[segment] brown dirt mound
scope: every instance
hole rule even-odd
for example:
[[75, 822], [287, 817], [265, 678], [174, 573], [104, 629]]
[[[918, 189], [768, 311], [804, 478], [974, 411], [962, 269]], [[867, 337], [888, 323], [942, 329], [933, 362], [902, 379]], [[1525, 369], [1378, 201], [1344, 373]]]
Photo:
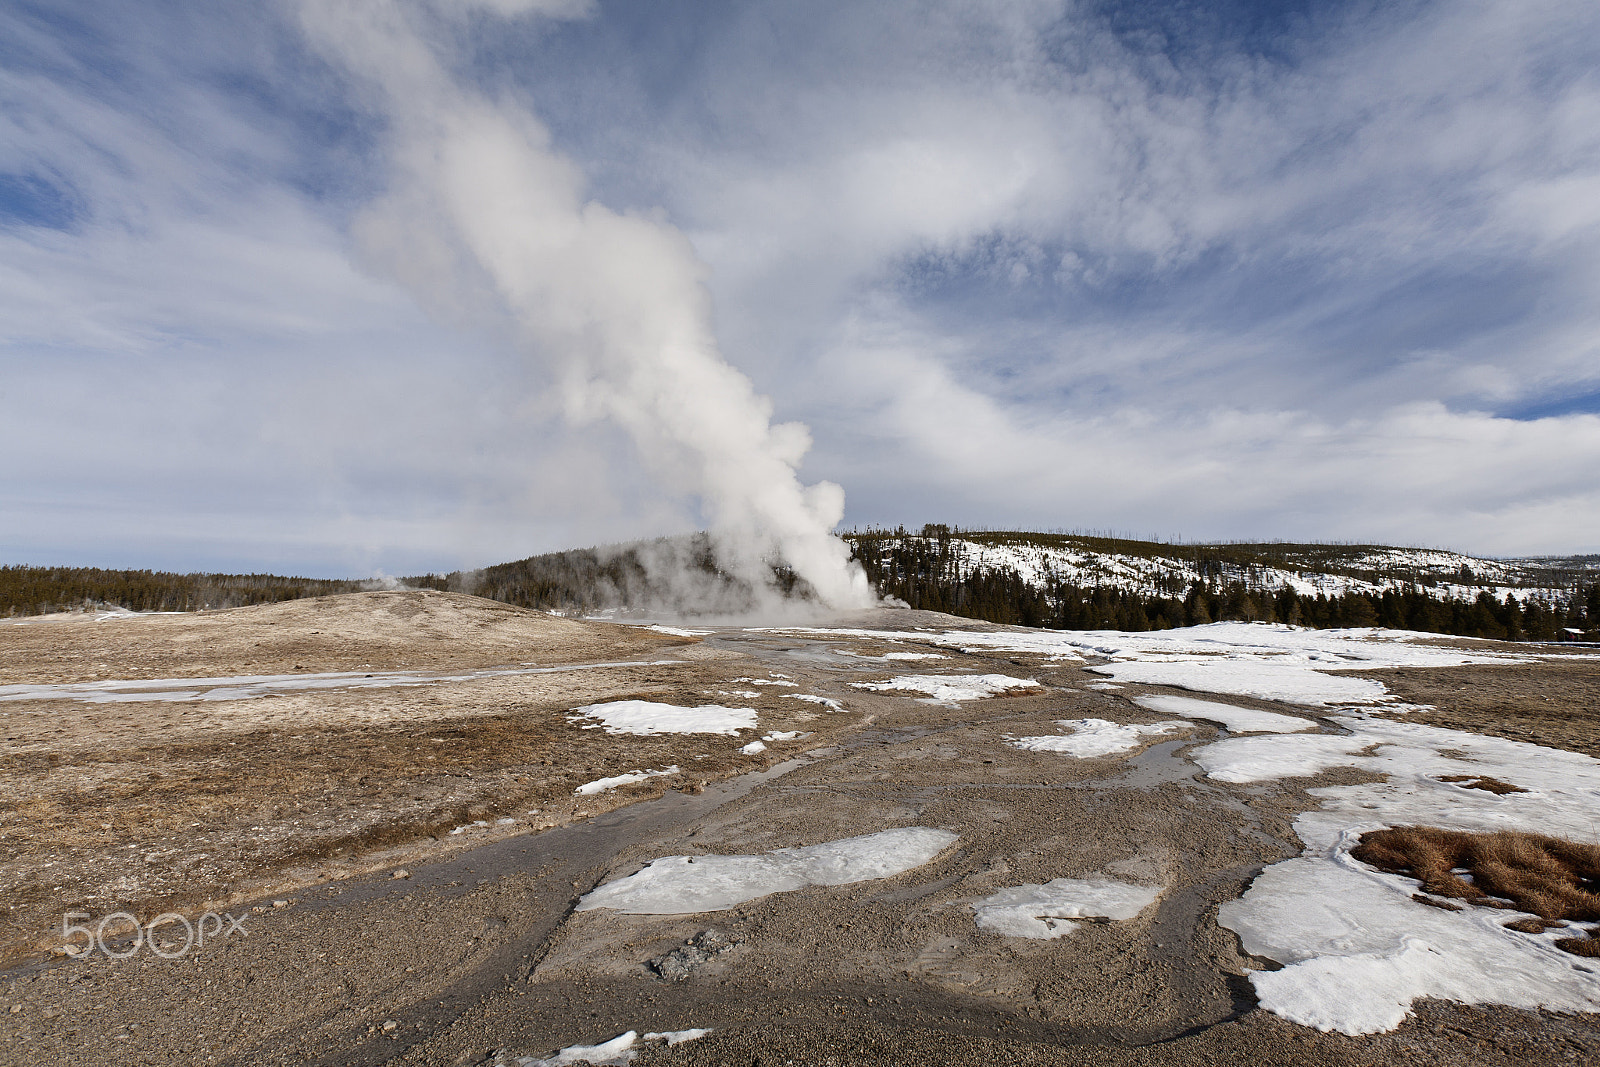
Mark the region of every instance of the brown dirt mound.
[[[1427, 894], [1481, 906], [1509, 908], [1532, 913], [1551, 923], [1600, 921], [1600, 846], [1522, 832], [1470, 833], [1431, 827], [1400, 827], [1366, 833], [1350, 855], [1378, 869], [1416, 877]], [[1560, 946], [1584, 956], [1600, 946], [1600, 941], [1566, 937]]]

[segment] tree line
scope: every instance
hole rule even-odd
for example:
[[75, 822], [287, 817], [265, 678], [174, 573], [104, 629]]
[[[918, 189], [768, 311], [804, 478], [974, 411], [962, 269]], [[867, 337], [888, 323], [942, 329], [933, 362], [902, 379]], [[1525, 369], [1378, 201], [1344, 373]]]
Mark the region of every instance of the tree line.
[[0, 567], [0, 615], [15, 616], [118, 606], [133, 611], [187, 611], [235, 607], [361, 590], [368, 584], [358, 581], [311, 579], [258, 574], [180, 574], [156, 571], [8, 565]]
[[1271, 621], [1318, 628], [1373, 626], [1512, 641], [1581, 639], [1600, 640], [1600, 581], [1575, 589], [1567, 598], [1499, 597], [1485, 589], [1471, 599], [1438, 595], [1419, 583], [1374, 593], [1307, 596], [1291, 589], [1267, 590], [1241, 580], [1216, 577], [1159, 585], [1154, 593], [1062, 581], [1052, 576], [1035, 585], [1009, 567], [986, 567], [963, 572], [962, 558], [935, 527], [932, 536], [853, 536], [853, 554], [879, 593], [905, 601], [909, 606], [997, 623], [1056, 629], [1146, 631], [1225, 621]]

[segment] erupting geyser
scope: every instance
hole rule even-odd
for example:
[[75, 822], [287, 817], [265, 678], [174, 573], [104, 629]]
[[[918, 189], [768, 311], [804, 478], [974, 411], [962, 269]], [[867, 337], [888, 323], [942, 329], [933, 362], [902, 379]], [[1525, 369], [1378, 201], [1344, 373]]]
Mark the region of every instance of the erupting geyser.
[[769, 588], [770, 561], [783, 561], [831, 608], [866, 607], [876, 602], [864, 574], [832, 531], [843, 515], [843, 491], [835, 483], [801, 484], [796, 470], [811, 442], [800, 423], [772, 424], [772, 403], [722, 357], [712, 333], [703, 267], [684, 234], [655, 218], [620, 214], [584, 196], [584, 177], [572, 162], [552, 149], [547, 128], [527, 111], [458, 84], [417, 28], [424, 20], [477, 10], [496, 15], [582, 15], [587, 5], [569, 0], [439, 0], [430, 9], [396, 0], [354, 0], [333, 4], [306, 1], [300, 11], [309, 35], [371, 89], [388, 123], [393, 174], [389, 192], [358, 219], [356, 234], [367, 254], [431, 306], [466, 306], [487, 296], [511, 315], [523, 350], [550, 365], [563, 388], [567, 415], [576, 422], [606, 417], [626, 429], [655, 476], [674, 491], [697, 497], [709, 521], [719, 565], [759, 591]]

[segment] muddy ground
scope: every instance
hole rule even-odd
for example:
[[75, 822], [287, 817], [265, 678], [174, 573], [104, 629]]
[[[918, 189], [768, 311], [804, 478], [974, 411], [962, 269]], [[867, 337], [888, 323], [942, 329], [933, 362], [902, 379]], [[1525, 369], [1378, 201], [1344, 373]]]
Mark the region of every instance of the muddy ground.
[[[1183, 753], [1222, 734], [1204, 722], [1119, 757], [1083, 759], [1007, 746], [1007, 737], [1056, 733], [1055, 719], [1158, 720], [1127, 699], [1159, 688], [1088, 689], [1101, 680], [1075, 664], [938, 649], [944, 660], [899, 662], [870, 658], [927, 645], [726, 629], [698, 638], [546, 617], [447, 594], [369, 594], [195, 616], [0, 627], [1, 683], [372, 670], [465, 670], [636, 661], [650, 664], [468, 679], [402, 688], [294, 692], [248, 699], [92, 704], [63, 700], [3, 703], [4, 887], [14, 965], [0, 975], [0, 1063], [474, 1064], [501, 1050], [530, 1056], [635, 1030], [715, 1029], [703, 1040], [639, 1054], [638, 1064], [1448, 1064], [1600, 1062], [1596, 1018], [1426, 1002], [1398, 1031], [1359, 1038], [1322, 1034], [1255, 1009], [1247, 974], [1270, 963], [1245, 957], [1214, 914], [1266, 865], [1300, 852], [1291, 819], [1315, 803], [1307, 788], [1363, 780], [1352, 771], [1239, 787], [1206, 780]], [[758, 852], [913, 824], [953, 830], [960, 841], [931, 862], [893, 878], [776, 894], [721, 913], [671, 917], [570, 910], [581, 893], [667, 854]], [[1520, 667], [1380, 673], [1402, 695], [1493, 727], [1516, 700], [1540, 744], [1586, 745], [1593, 712], [1591, 667], [1574, 660], [1495, 704], [1453, 698], [1486, 677], [1510, 694]], [[1098, 874], [1166, 888], [1156, 904], [1131, 921], [1080, 924], [1060, 941], [1009, 939], [975, 927], [971, 902], [1007, 886]], [[227, 907], [245, 930], [164, 959], [145, 945], [121, 959], [48, 955], [60, 912], [199, 910]], [[567, 720], [573, 706], [634, 695], [758, 708], [761, 729], [802, 733], [753, 757], [738, 752], [751, 735], [612, 736]], [[914, 671], [1006, 674], [1043, 683], [1020, 695], [942, 706], [849, 685]], [[647, 964], [711, 928], [735, 944], [679, 982], [661, 981]], [[677, 763], [685, 773], [587, 799], [571, 794], [585, 780]], [[942, 616], [897, 611], [850, 622], [896, 628], [973, 626]], [[1239, 704], [1316, 718], [1315, 711], [1241, 699]], [[839, 712], [785, 694], [833, 697]]]

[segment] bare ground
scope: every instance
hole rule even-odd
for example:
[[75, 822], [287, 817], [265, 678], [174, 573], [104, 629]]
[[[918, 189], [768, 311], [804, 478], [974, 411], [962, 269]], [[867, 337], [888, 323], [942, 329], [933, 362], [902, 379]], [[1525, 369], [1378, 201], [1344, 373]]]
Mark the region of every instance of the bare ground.
[[[1398, 1031], [1356, 1039], [1301, 1028], [1256, 1009], [1246, 975], [1259, 967], [1215, 921], [1216, 905], [1237, 896], [1262, 867], [1301, 850], [1290, 824], [1317, 786], [1360, 780], [1352, 771], [1241, 788], [1205, 780], [1182, 753], [1217, 734], [1203, 722], [1130, 756], [1080, 760], [1006, 746], [1005, 737], [1056, 732], [1056, 718], [1155, 719], [1126, 699], [1152, 688], [1088, 691], [1093, 674], [1036, 658], [956, 654], [912, 668], [1004, 673], [1042, 681], [1044, 690], [948, 708], [848, 687], [907, 667], [870, 658], [905, 645], [724, 630], [698, 643], [629, 628], [571, 622], [442, 594], [367, 594], [242, 612], [117, 622], [133, 639], [79, 620], [28, 629], [26, 656], [1, 627], [6, 682], [271, 673], [290, 662], [318, 671], [677, 660], [676, 664], [501, 677], [406, 689], [324, 692], [197, 704], [0, 704], [21, 727], [3, 751], [7, 893], [15, 946], [49, 944], [47, 922], [75, 905], [99, 915], [119, 901], [139, 910], [224, 899], [249, 930], [170, 960], [149, 953], [26, 962], [0, 975], [0, 1063], [472, 1064], [499, 1048], [537, 1055], [625, 1031], [715, 1027], [707, 1039], [639, 1056], [642, 1064], [1540, 1064], [1600, 1062], [1595, 1019], [1427, 1002]], [[777, 894], [713, 915], [655, 917], [570, 909], [581, 892], [668, 853], [756, 852], [908, 824], [950, 828], [961, 841], [930, 863], [890, 879]], [[976, 928], [970, 903], [1002, 887], [1099, 873], [1166, 888], [1157, 904], [1132, 921], [1084, 924], [1061, 941], [1023, 942]], [[754, 758], [737, 753], [746, 736], [615, 737], [566, 721], [570, 707], [631, 694], [757, 707], [762, 728], [807, 732]], [[680, 983], [659, 981], [646, 963], [711, 927], [738, 942]], [[1579, 673], [1554, 672], [1543, 744], [1572, 744], [1588, 698]], [[694, 771], [588, 801], [571, 796], [578, 782], [672, 762]], [[298, 633], [247, 666], [229, 657], [258, 646], [230, 631], [288, 625]], [[861, 622], [895, 627], [969, 625], [962, 620], [901, 611]], [[520, 820], [451, 836], [445, 825], [477, 814]], [[785, 691], [836, 697], [846, 713], [783, 698]], [[488, 632], [489, 652], [478, 648], [449, 632]], [[145, 674], [116, 668], [117, 642]], [[1462, 671], [1464, 685], [1503, 669]], [[782, 675], [798, 687], [753, 685]]]

